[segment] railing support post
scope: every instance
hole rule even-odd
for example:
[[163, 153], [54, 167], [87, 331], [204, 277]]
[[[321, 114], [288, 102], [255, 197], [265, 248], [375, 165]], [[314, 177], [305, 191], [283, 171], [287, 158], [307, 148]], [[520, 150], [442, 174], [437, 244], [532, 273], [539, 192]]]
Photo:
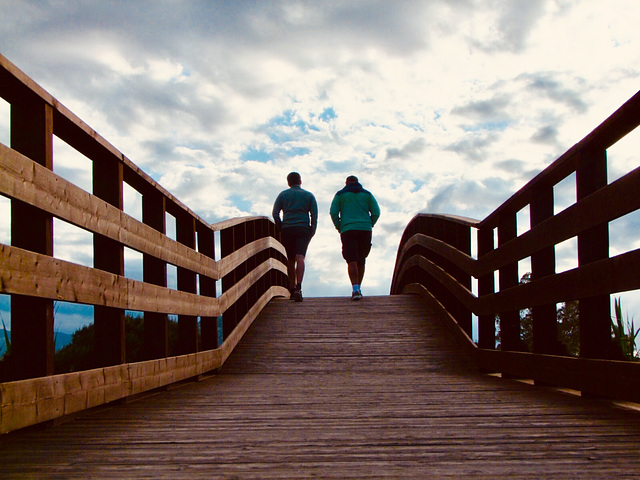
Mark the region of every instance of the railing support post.
[[[579, 298], [580, 356], [590, 358], [615, 358], [616, 356], [612, 349], [610, 319], [610, 295], [599, 295], [593, 297]], [[607, 185], [607, 177], [606, 150], [590, 150], [579, 154], [578, 165], [576, 172], [576, 193], [578, 202], [603, 187]], [[607, 258], [609, 254], [609, 246], [608, 223], [594, 227], [578, 235], [578, 264], [582, 266]]]
[[[244, 223], [222, 230], [221, 233], [221, 252], [222, 258], [237, 250], [246, 244], [246, 224]], [[225, 339], [234, 329], [244, 314], [243, 310], [244, 300], [244, 295], [225, 311], [223, 315], [223, 335]], [[234, 270], [222, 278], [222, 287], [223, 291], [227, 291], [237, 283], [247, 272], [247, 267], [245, 262]]]
[[[54, 317], [52, 300], [14, 294], [11, 299], [12, 367], [14, 378], [19, 379], [51, 375], [54, 373]], [[11, 147], [49, 169], [53, 169], [53, 108], [40, 99], [22, 98], [13, 102], [11, 106]], [[11, 241], [13, 246], [53, 257], [53, 220], [51, 215], [20, 201], [13, 199], [11, 203]]]
[[[219, 342], [218, 336], [217, 317], [200, 317], [201, 343], [201, 350], [217, 349]], [[215, 258], [215, 249], [214, 232], [207, 226], [200, 224], [197, 228], [197, 232], [198, 252], [211, 258]], [[200, 295], [212, 297], [216, 297], [216, 284], [215, 279], [199, 275], [199, 283]]]
[[[94, 306], [94, 341], [96, 356], [96, 366], [100, 367], [121, 364], [126, 362], [125, 329], [125, 310], [101, 306]], [[121, 210], [123, 206], [123, 163], [110, 158], [96, 158], [93, 162], [93, 194]], [[94, 234], [94, 267], [118, 275], [124, 275], [124, 248], [120, 243], [98, 234]]]
[[[169, 356], [168, 329], [168, 316], [162, 313], [152, 312], [144, 312], [143, 354], [145, 359], [163, 358]], [[166, 230], [166, 201], [164, 196], [158, 192], [150, 190], [142, 193], [143, 207], [143, 222], [164, 234]], [[143, 278], [145, 282], [165, 287], [167, 286], [167, 274], [166, 263], [148, 254], [143, 254]]]
[[[444, 236], [442, 239], [459, 251], [469, 255], [471, 254], [471, 240], [470, 233], [471, 229], [468, 225], [464, 225], [451, 222], [444, 222]], [[472, 311], [459, 301], [452, 299], [452, 305], [455, 305], [454, 309], [455, 317], [459, 325], [467, 334], [471, 339], [472, 335]], [[451, 264], [450, 270], [455, 277], [457, 281], [469, 291], [471, 291], [471, 275]]]
[[[532, 306], [533, 330], [533, 353], [562, 354], [564, 350], [557, 337], [557, 314], [555, 304]], [[554, 215], [554, 200], [553, 187], [545, 187], [534, 190], [530, 208], [531, 229]], [[536, 252], [531, 255], [532, 282], [555, 274], [555, 250], [553, 246], [548, 246]]]
[[[520, 311], [508, 311], [500, 314], [501, 350], [519, 351], [523, 350], [522, 343], [520, 337]], [[498, 244], [500, 246], [517, 237], [517, 218], [515, 213], [504, 213], [500, 218], [498, 225]], [[514, 262], [499, 269], [499, 287], [501, 292], [511, 287], [517, 286], [519, 282], [518, 273], [518, 263]]]
[[[478, 318], [478, 347], [486, 349], [495, 349], [495, 342], [496, 338], [495, 331], [495, 315], [480, 315]], [[478, 259], [494, 250], [494, 230], [491, 228], [479, 228], [477, 234]], [[491, 272], [478, 278], [478, 298], [495, 293], [495, 284], [494, 273]]]
[[[193, 353], [198, 351], [198, 330], [197, 317], [188, 315], [180, 315], [178, 318], [178, 339], [177, 354], [181, 355], [184, 354]], [[196, 249], [195, 226], [195, 220], [192, 216], [182, 215], [176, 216], [176, 237], [177, 241], [193, 249]], [[196, 273], [178, 266], [177, 273], [177, 284], [178, 290], [188, 292], [193, 294], [197, 293], [196, 280]]]

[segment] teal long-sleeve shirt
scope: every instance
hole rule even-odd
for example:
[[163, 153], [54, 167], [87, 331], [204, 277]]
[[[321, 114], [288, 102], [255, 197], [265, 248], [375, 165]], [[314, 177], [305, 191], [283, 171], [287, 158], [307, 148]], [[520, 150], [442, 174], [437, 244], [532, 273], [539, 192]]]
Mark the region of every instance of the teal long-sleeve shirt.
[[[310, 227], [312, 236], [316, 233], [318, 211], [316, 199], [312, 193], [302, 189], [299, 185], [295, 185], [281, 192], [277, 197], [274, 203], [272, 214], [276, 226], [280, 228], [299, 227]], [[283, 212], [281, 220], [280, 215], [281, 210]]]
[[371, 231], [380, 216], [380, 209], [375, 197], [358, 183], [351, 183], [335, 194], [330, 209], [330, 213], [333, 223], [337, 230], [341, 233], [351, 230], [358, 230]]

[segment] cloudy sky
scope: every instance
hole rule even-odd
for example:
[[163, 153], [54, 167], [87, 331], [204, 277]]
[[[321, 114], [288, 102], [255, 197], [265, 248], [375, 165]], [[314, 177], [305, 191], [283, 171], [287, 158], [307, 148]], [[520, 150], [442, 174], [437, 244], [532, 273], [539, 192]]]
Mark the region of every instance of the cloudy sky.
[[[363, 286], [364, 295], [388, 294], [395, 255], [403, 227], [417, 212], [446, 213], [482, 219], [635, 94], [640, 86], [640, 2], [633, 0], [565, 0], [159, 1], [30, 1], [0, 0], [0, 52], [204, 219], [212, 223], [235, 216], [269, 215], [276, 195], [286, 187], [285, 174], [294, 170], [302, 173], [303, 187], [315, 193], [320, 210], [319, 231], [309, 247], [303, 292], [306, 296], [349, 295], [350, 289], [338, 237], [328, 215], [330, 201], [348, 174], [356, 174], [379, 201], [383, 215], [374, 230], [374, 244]], [[57, 223], [55, 255], [90, 265], [89, 237]], [[56, 171], [90, 190], [90, 163], [57, 143], [53, 158]], [[610, 151], [610, 180], [636, 166], [640, 134], [634, 133]], [[640, 247], [628, 224], [612, 225], [615, 252]], [[575, 267], [575, 244], [558, 248], [559, 269]], [[0, 100], [0, 141], [8, 143], [8, 106]], [[558, 193], [558, 203], [572, 196], [571, 180]], [[8, 231], [7, 202], [2, 203], [4, 242]], [[129, 212], [136, 211], [135, 195], [127, 195]], [[526, 229], [527, 217], [523, 211], [521, 229]]]

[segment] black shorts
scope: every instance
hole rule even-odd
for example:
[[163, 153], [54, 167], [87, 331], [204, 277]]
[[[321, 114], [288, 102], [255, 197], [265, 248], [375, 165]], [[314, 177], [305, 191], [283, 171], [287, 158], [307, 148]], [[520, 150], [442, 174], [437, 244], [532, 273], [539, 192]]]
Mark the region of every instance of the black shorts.
[[286, 250], [289, 259], [293, 259], [297, 255], [306, 256], [307, 249], [311, 239], [311, 231], [310, 227], [290, 227], [281, 229], [281, 237], [282, 243]]
[[371, 249], [372, 231], [354, 230], [350, 230], [341, 234], [342, 248], [342, 253], [343, 257], [348, 263], [353, 262], [357, 262], [363, 264]]

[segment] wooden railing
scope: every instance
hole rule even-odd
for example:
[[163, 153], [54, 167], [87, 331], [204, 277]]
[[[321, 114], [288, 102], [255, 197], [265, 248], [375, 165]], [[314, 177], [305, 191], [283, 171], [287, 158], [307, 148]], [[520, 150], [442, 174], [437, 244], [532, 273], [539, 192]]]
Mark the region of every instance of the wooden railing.
[[[621, 400], [640, 402], [640, 363], [619, 361], [611, 337], [610, 294], [640, 289], [640, 250], [636, 249], [613, 257], [609, 256], [609, 222], [640, 209], [640, 167], [609, 184], [607, 180], [607, 149], [640, 124], [640, 91], [597, 128], [548, 167], [485, 219], [481, 221], [443, 215], [417, 215], [407, 226], [400, 243], [391, 290], [392, 294], [417, 292], [439, 307], [462, 343], [475, 357], [481, 369]], [[556, 304], [578, 300], [579, 313], [580, 358], [566, 356], [558, 339]], [[577, 236], [578, 268], [556, 274], [555, 245]], [[554, 186], [575, 172], [577, 203], [554, 215]], [[520, 311], [531, 308], [533, 320], [533, 349], [529, 353], [521, 340]], [[531, 282], [521, 283], [518, 274], [518, 261], [531, 257]], [[530, 215], [530, 229], [518, 236], [517, 214], [528, 206]], [[475, 313], [478, 319], [478, 344], [472, 341], [472, 317]], [[472, 257], [471, 246], [472, 230], [477, 238], [477, 259]], [[496, 317], [500, 326], [500, 350], [496, 350]], [[472, 276], [477, 280], [477, 297], [472, 291]], [[495, 272], [499, 272], [499, 288], [495, 289]], [[498, 246], [493, 245], [496, 229]]]
[[[11, 295], [11, 341], [10, 370], [13, 381], [0, 384], [0, 432], [5, 432], [167, 385], [220, 367], [262, 308], [275, 296], [287, 296], [286, 257], [273, 222], [264, 217], [237, 219], [210, 225], [176, 199], [128, 159], [7, 60], [0, 55], [0, 96], [11, 105], [11, 147], [0, 144], [0, 194], [11, 199], [11, 245], [0, 245], [0, 293]], [[94, 305], [95, 359], [96, 370], [54, 375], [54, 300]], [[53, 257], [53, 217], [93, 233], [93, 269]], [[93, 165], [93, 190], [91, 194], [53, 173], [53, 140], [55, 136], [85, 156]], [[144, 312], [144, 362], [130, 364], [125, 357], [125, 311]], [[124, 277], [124, 247], [139, 251], [143, 257], [143, 281]], [[125, 182], [142, 195], [142, 222], [123, 212], [123, 190]], [[178, 315], [178, 357], [168, 357], [168, 315]], [[167, 288], [167, 264], [177, 266], [177, 289]], [[166, 214], [176, 218], [176, 240], [166, 236]], [[219, 234], [220, 260], [215, 261], [215, 236]], [[218, 338], [218, 319], [222, 316], [223, 338]], [[216, 291], [216, 281], [221, 279], [222, 291]]]

